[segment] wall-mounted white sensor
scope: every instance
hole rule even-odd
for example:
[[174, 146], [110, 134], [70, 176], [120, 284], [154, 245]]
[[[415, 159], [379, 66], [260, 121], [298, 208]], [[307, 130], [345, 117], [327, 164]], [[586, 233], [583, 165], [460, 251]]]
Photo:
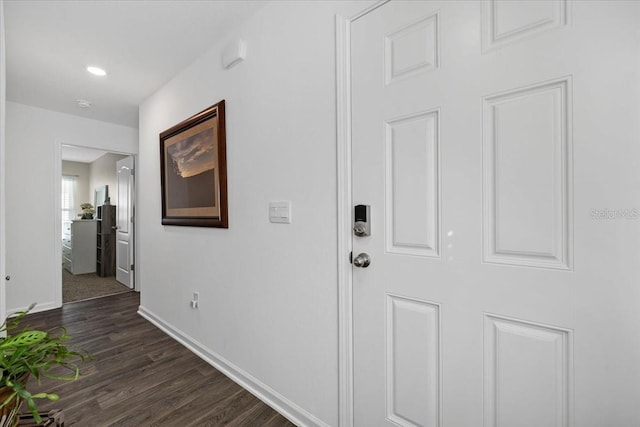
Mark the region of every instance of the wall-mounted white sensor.
[[81, 99], [77, 99], [79, 100], [76, 100], [77, 106], [81, 108], [86, 109], [90, 108], [92, 106], [91, 102], [86, 100]]
[[228, 69], [243, 61], [246, 57], [246, 43], [243, 39], [239, 39], [233, 42], [232, 42], [226, 46], [222, 54], [222, 64], [225, 69]]

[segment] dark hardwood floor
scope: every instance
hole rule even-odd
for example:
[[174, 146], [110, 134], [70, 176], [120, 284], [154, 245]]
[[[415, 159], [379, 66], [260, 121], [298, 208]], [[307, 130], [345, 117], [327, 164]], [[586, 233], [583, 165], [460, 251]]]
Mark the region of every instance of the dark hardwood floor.
[[136, 313], [139, 303], [139, 294], [131, 292], [67, 305], [60, 309], [28, 315], [23, 324], [47, 330], [57, 325], [65, 325], [71, 338], [72, 346], [86, 350], [95, 357], [81, 366], [83, 375], [78, 381], [61, 382], [44, 379], [41, 389], [61, 395], [58, 402], [40, 400], [38, 405], [40, 412], [56, 408], [63, 409], [67, 426], [234, 426], [278, 427], [294, 425], [282, 416], [151, 324]]

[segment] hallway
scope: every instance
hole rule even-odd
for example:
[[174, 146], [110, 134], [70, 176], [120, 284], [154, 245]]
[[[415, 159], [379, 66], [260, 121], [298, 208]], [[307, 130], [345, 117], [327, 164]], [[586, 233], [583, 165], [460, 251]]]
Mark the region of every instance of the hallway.
[[282, 416], [138, 315], [139, 293], [128, 292], [67, 305], [60, 309], [29, 315], [24, 323], [36, 328], [50, 329], [52, 324], [66, 326], [73, 345], [92, 354], [95, 359], [82, 365], [83, 376], [75, 382], [59, 382], [43, 379], [43, 390], [60, 394], [59, 402], [39, 401], [39, 411], [45, 411], [56, 408], [63, 409], [67, 426], [178, 426], [194, 426], [211, 425], [280, 427], [293, 425]]

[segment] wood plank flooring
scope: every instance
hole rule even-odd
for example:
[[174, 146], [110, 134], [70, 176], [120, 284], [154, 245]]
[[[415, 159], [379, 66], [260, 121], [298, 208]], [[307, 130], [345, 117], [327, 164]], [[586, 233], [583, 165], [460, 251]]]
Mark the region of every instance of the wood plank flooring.
[[41, 389], [61, 395], [59, 402], [39, 401], [39, 411], [45, 411], [55, 408], [63, 409], [67, 426], [173, 426], [177, 427], [196, 426], [231, 426], [290, 427], [292, 423], [151, 324], [136, 313], [139, 303], [139, 293], [130, 292], [66, 305], [61, 309], [29, 315], [23, 324], [47, 330], [57, 325], [66, 326], [73, 345], [91, 353], [95, 359], [82, 365], [83, 376], [75, 382], [56, 382], [45, 379]]

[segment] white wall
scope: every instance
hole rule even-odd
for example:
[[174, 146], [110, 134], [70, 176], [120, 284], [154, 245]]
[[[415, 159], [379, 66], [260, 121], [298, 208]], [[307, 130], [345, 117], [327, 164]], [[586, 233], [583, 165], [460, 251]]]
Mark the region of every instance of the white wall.
[[[74, 205], [75, 213], [81, 213], [80, 204], [87, 202], [93, 203], [93, 190], [90, 191], [90, 164], [70, 161], [62, 161], [61, 166], [62, 175], [67, 175], [76, 176], [76, 183], [74, 195]], [[78, 219], [74, 214], [73, 219]], [[89, 198], [89, 193], [92, 196]]]
[[108, 192], [111, 200], [111, 204], [114, 205], [117, 203], [117, 179], [116, 162], [126, 157], [127, 156], [111, 153], [107, 153], [90, 164], [90, 182], [89, 184], [90, 200], [93, 205], [94, 201], [94, 192], [96, 188], [104, 185], [108, 185]]
[[6, 246], [5, 242], [6, 236], [6, 220], [5, 197], [6, 192], [5, 179], [6, 175], [5, 170], [5, 134], [6, 112], [6, 77], [5, 54], [5, 37], [4, 14], [4, 1], [0, 0], [0, 320], [4, 320], [6, 313], [6, 301], [5, 282], [6, 264]]
[[136, 129], [78, 117], [14, 103], [7, 101], [6, 136], [6, 172], [7, 274], [11, 274], [11, 281], [7, 288], [7, 309], [24, 308], [32, 302], [38, 302], [38, 309], [52, 308], [61, 303], [56, 295], [54, 283], [60, 271], [59, 235], [55, 234], [57, 214], [53, 211], [54, 197], [59, 197], [60, 163], [59, 145], [62, 143], [121, 152], [137, 153], [138, 134]]
[[[363, 9], [365, 2], [272, 2], [140, 106], [140, 156], [138, 180], [138, 215], [146, 220], [139, 224], [139, 277], [142, 283], [141, 311], [213, 361], [227, 362], [238, 376], [270, 389], [274, 398], [299, 409], [301, 423], [338, 425], [337, 268], [335, 77], [335, 13], [344, 8]], [[161, 225], [158, 133], [222, 99], [226, 100], [229, 213], [229, 229], [190, 228]], [[248, 45], [248, 60], [225, 72], [220, 66], [220, 53], [226, 42], [242, 36]], [[268, 223], [268, 202], [276, 200], [292, 200], [294, 222], [289, 225]], [[189, 308], [192, 291], [200, 291], [200, 310]]]

